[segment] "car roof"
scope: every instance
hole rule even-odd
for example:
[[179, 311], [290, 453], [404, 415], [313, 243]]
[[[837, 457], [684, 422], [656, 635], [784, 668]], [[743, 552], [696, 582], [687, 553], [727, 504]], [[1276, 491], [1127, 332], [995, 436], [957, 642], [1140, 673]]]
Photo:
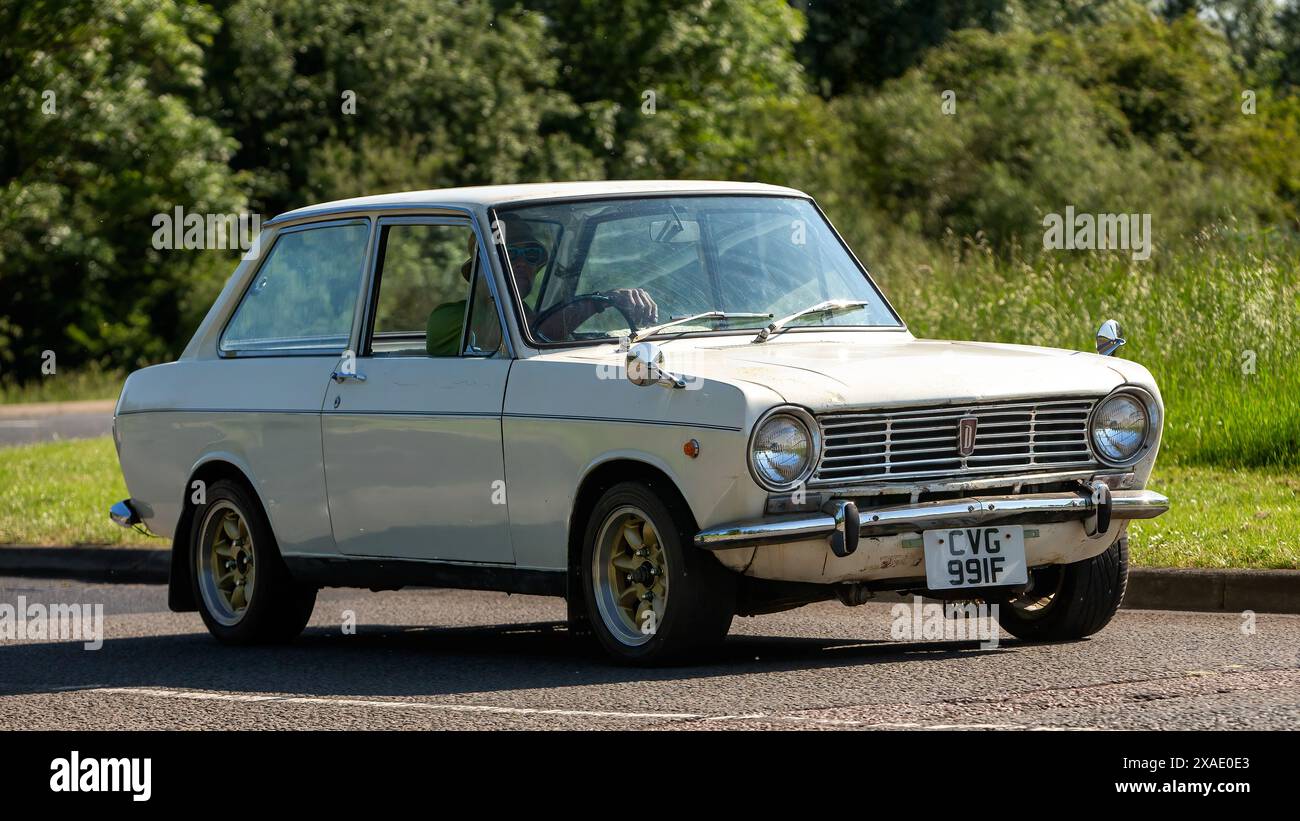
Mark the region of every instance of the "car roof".
[[267, 225], [338, 213], [371, 210], [403, 209], [446, 206], [469, 209], [485, 206], [497, 206], [533, 201], [572, 199], [641, 194], [653, 195], [674, 194], [755, 194], [805, 197], [809, 195], [795, 189], [761, 183], [691, 180], [638, 180], [633, 181], [562, 182], [480, 186], [400, 192], [339, 200], [307, 206], [286, 212], [266, 221]]

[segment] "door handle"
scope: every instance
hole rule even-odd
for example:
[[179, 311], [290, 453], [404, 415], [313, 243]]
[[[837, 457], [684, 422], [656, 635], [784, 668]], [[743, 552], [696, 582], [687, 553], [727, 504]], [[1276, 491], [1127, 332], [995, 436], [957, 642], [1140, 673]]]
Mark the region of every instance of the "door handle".
[[366, 378], [363, 374], [357, 373], [350, 373], [338, 371], [334, 371], [332, 374], [332, 379], [337, 383], [342, 383], [343, 381], [351, 379], [360, 382], [365, 382]]

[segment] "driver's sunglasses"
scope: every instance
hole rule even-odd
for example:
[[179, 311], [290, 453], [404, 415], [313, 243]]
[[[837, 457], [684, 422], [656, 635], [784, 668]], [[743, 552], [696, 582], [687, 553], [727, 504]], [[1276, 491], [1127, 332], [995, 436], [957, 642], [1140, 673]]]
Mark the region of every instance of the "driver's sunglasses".
[[507, 253], [512, 258], [519, 258], [531, 266], [540, 267], [548, 261], [549, 255], [545, 247], [535, 241], [507, 244]]

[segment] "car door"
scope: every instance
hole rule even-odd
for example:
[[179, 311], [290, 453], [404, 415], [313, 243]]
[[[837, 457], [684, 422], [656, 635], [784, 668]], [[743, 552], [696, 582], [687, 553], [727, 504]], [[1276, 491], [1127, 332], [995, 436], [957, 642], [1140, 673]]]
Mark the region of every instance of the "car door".
[[[173, 379], [169, 389], [184, 406], [203, 410], [178, 415], [174, 429], [185, 441], [201, 443], [201, 450], [240, 462], [255, 484], [284, 555], [329, 555], [336, 551], [329, 521], [322, 458], [320, 409], [331, 372], [349, 344], [359, 310], [372, 226], [367, 219], [340, 219], [280, 228], [263, 254], [218, 339], [216, 360], [198, 359], [185, 363], [185, 380]], [[157, 436], [153, 447], [175, 446], [175, 439]]]
[[322, 411], [322, 439], [332, 530], [340, 551], [347, 555], [504, 564], [514, 563], [504, 485], [501, 414], [510, 358], [506, 355], [489, 273], [479, 270], [479, 241], [469, 219], [453, 217], [396, 217], [380, 219], [375, 233], [369, 304], [357, 338], [356, 359], [345, 356], [328, 388]]

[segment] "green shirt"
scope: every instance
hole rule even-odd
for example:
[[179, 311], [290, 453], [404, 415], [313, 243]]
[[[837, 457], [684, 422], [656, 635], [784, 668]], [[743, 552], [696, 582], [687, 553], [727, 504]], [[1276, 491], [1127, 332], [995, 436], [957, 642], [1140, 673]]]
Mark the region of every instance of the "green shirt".
[[431, 357], [452, 357], [459, 356], [466, 305], [466, 299], [437, 306], [429, 315], [426, 331], [426, 351]]

